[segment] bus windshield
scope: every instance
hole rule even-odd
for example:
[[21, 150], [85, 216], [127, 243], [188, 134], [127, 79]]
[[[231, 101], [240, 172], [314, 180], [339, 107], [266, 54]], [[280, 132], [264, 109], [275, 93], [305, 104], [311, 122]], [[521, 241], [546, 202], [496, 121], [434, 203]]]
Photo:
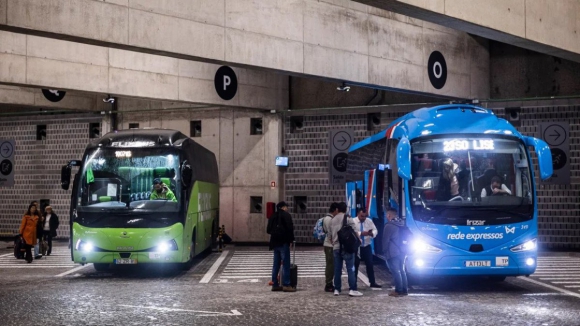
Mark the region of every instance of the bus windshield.
[[412, 143], [412, 178], [409, 182], [413, 216], [415, 220], [432, 223], [454, 225], [486, 225], [514, 223], [528, 220], [533, 217], [532, 183], [530, 176], [529, 163], [524, 145], [517, 140], [489, 137], [453, 137], [447, 138], [422, 139]]
[[175, 212], [179, 210], [180, 192], [179, 157], [175, 149], [155, 148], [116, 148], [106, 149], [98, 148], [87, 153], [80, 180], [78, 194], [78, 212], [91, 212], [129, 210], [145, 212]]

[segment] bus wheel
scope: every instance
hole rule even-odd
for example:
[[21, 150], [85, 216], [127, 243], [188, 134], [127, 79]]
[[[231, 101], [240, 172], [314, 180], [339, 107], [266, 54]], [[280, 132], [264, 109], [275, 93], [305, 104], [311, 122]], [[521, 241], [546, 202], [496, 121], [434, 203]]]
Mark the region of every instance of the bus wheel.
[[108, 271], [110, 266], [110, 264], [106, 263], [94, 263], [93, 265], [96, 271], [103, 272]]
[[192, 237], [192, 241], [190, 247], [189, 257], [188, 261], [182, 264], [182, 270], [188, 271], [193, 265], [193, 261], [195, 254], [196, 233], [195, 229], [194, 229]]

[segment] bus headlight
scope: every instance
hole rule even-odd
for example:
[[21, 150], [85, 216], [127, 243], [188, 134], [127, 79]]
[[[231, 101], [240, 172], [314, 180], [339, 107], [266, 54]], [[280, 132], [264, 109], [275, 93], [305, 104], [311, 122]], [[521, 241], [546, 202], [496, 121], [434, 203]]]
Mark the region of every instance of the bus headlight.
[[78, 240], [76, 245], [76, 249], [77, 251], [81, 251], [85, 253], [89, 253], [95, 250], [94, 245], [90, 242], [86, 241]]
[[533, 258], [529, 258], [526, 260], [526, 264], [529, 266], [533, 266], [535, 264], [535, 260]]
[[421, 240], [415, 240], [413, 243], [412, 247], [415, 252], [426, 252], [437, 253], [442, 251], [442, 250], [427, 243]]
[[167, 252], [168, 251], [174, 251], [178, 250], [177, 244], [175, 240], [171, 240], [169, 241], [165, 241], [158, 244], [156, 248], [156, 252], [163, 253]]
[[535, 250], [537, 247], [537, 239], [532, 239], [522, 244], [515, 246], [510, 249], [513, 252], [518, 252]]

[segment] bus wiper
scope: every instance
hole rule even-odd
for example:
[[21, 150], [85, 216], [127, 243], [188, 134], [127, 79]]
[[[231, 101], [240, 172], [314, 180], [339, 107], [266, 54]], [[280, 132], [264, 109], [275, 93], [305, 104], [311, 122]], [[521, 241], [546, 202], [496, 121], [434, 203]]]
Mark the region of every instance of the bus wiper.
[[484, 207], [477, 207], [477, 210], [491, 211], [500, 213], [507, 214], [515, 215], [521, 217], [527, 218], [531, 216], [531, 214], [520, 213], [520, 212], [510, 210], [506, 209], [500, 209], [492, 207], [486, 207], [482, 206]]
[[420, 198], [421, 205], [422, 205], [424, 209], [431, 211], [432, 210], [426, 203], [421, 195], [421, 193], [419, 193], [418, 196], [419, 200]]

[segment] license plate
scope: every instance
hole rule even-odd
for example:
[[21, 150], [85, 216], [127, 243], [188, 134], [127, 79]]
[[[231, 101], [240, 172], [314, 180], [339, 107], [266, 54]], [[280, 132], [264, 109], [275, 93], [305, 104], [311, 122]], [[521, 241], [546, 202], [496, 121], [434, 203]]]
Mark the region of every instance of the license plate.
[[137, 264], [137, 260], [135, 259], [122, 258], [120, 259], [115, 259], [115, 264]]
[[465, 267], [491, 267], [491, 261], [487, 260], [482, 260], [474, 261], [468, 260], [470, 261], [465, 261]]
[[496, 266], [509, 266], [509, 257], [496, 257]]

